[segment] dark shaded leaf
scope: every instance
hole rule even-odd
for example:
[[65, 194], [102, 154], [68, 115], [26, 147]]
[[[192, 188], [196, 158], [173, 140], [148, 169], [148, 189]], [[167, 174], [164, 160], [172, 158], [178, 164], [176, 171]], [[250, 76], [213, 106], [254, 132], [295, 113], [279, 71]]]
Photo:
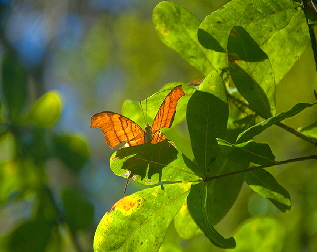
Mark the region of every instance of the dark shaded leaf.
[[202, 230], [212, 243], [219, 247], [224, 248], [234, 248], [236, 245], [235, 241], [233, 237], [225, 238], [218, 233], [211, 224], [207, 213], [208, 209], [206, 204], [208, 200], [207, 185], [203, 181], [198, 184], [192, 185], [191, 190], [188, 196], [187, 201], [188, 208], [190, 213], [192, 217], [196, 223]]
[[25, 104], [27, 95], [27, 89], [26, 85], [27, 79], [25, 70], [19, 62], [15, 55], [10, 54], [6, 54], [3, 59], [2, 66], [2, 85], [3, 97], [5, 102], [7, 106], [9, 119], [13, 122], [19, 122], [21, 118], [21, 112]]
[[192, 149], [200, 170], [199, 176], [206, 176], [219, 151], [218, 144], [216, 138], [218, 137], [223, 138], [226, 132], [228, 116], [228, 108], [224, 84], [220, 76], [216, 71], [212, 71], [204, 80], [197, 91], [193, 94], [188, 103], [187, 110], [187, 118], [188, 128], [191, 140]]
[[86, 198], [73, 189], [68, 188], [63, 190], [61, 197], [64, 210], [65, 217], [70, 227], [73, 231], [87, 229], [93, 225], [94, 215], [94, 207], [92, 203]]
[[124, 148], [119, 150], [113, 154], [110, 160], [110, 167], [116, 175], [125, 177], [129, 176], [135, 181], [141, 184], [152, 185], [164, 181], [197, 181], [199, 178], [194, 172], [196, 168], [194, 164], [173, 146], [172, 144], [165, 140], [165, 141], [154, 144], [144, 144], [127, 148]]
[[9, 236], [8, 247], [9, 251], [15, 252], [19, 252], [23, 251], [28, 252], [40, 252], [45, 251], [51, 235], [52, 228], [52, 224], [47, 221], [43, 219], [36, 219], [25, 222], [14, 230]]
[[82, 136], [76, 135], [55, 135], [53, 139], [54, 141], [55, 152], [58, 157], [64, 162], [71, 171], [76, 173], [80, 171], [86, 163], [89, 157], [89, 150], [86, 142], [83, 138]]

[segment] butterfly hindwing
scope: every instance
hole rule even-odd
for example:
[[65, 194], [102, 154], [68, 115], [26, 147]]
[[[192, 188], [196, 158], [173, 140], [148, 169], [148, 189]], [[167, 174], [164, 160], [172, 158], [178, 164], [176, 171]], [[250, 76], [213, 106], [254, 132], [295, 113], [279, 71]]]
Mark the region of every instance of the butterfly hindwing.
[[141, 144], [145, 142], [144, 132], [140, 126], [128, 118], [123, 116], [119, 114], [108, 111], [104, 111], [96, 114], [91, 117], [91, 128], [100, 128], [104, 134], [104, 138], [105, 138], [108, 145], [112, 148], [123, 142], [127, 142], [129, 146], [133, 146]]

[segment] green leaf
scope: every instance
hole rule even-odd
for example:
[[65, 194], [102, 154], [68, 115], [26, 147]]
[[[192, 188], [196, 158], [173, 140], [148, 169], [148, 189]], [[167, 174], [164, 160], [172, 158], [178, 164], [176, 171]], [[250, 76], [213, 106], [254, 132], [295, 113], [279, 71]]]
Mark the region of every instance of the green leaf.
[[55, 135], [53, 138], [54, 147], [56, 155], [63, 161], [72, 172], [77, 173], [82, 169], [88, 160], [89, 156], [89, 150], [86, 141], [82, 136], [74, 134], [70, 135], [63, 134], [61, 135]]
[[58, 119], [60, 115], [61, 111], [61, 99], [60, 94], [56, 91], [50, 91], [45, 94], [36, 101], [35, 102], [28, 113], [27, 118], [28, 119], [36, 123], [40, 126], [47, 127], [51, 127]]
[[208, 202], [207, 187], [206, 183], [202, 182], [198, 184], [192, 185], [191, 190], [188, 196], [187, 201], [188, 209], [192, 217], [198, 226], [199, 226], [210, 241], [217, 246], [223, 248], [234, 248], [236, 245], [235, 241], [233, 237], [225, 238], [218, 233], [214, 228], [211, 223], [208, 217], [207, 210], [208, 212], [206, 203]]
[[235, 238], [237, 242], [237, 246], [234, 250], [239, 252], [250, 251], [264, 252], [269, 251], [282, 251], [285, 240], [285, 229], [283, 225], [276, 219], [271, 217], [265, 216], [257, 216], [247, 220], [241, 225], [237, 229], [235, 233]]
[[275, 157], [269, 145], [268, 144], [258, 143], [252, 141], [246, 142], [239, 144], [235, 144], [237, 145], [232, 144], [218, 138], [218, 142], [221, 150], [225, 153], [231, 152], [230, 157], [234, 160], [238, 160], [242, 158], [244, 160], [248, 162], [250, 162], [261, 165], [272, 165], [276, 164], [275, 159]]
[[210, 180], [213, 176], [229, 174], [237, 171], [247, 169], [249, 166], [249, 160], [243, 155], [236, 153], [235, 150], [226, 153], [220, 152], [216, 159], [215, 163], [211, 168], [210, 173], [208, 173], [207, 192], [207, 209], [208, 219], [213, 226], [223, 219], [223, 218], [229, 211], [235, 202], [239, 194], [244, 180], [243, 178], [243, 174], [238, 174], [225, 176], [220, 178]]
[[20, 115], [26, 101], [27, 93], [26, 75], [25, 71], [22, 66], [19, 62], [15, 55], [10, 54], [6, 54], [3, 59], [2, 66], [2, 85], [3, 97], [8, 109], [8, 115], [9, 119], [13, 122], [20, 122]]
[[18, 227], [10, 234], [8, 244], [8, 250], [12, 252], [18, 252], [22, 251], [29, 252], [39, 252], [46, 251], [46, 248], [51, 236], [52, 227], [52, 223], [46, 220], [42, 219], [36, 219], [34, 220], [30, 220], [25, 222]]
[[79, 230], [87, 229], [93, 225], [94, 215], [94, 206], [87, 198], [80, 194], [76, 190], [69, 188], [65, 188], [62, 192], [61, 198], [64, 210], [65, 217], [72, 231]]
[[240, 92], [248, 102], [251, 108], [261, 116], [265, 118], [272, 116], [275, 112], [275, 84], [274, 73], [269, 60], [267, 56], [243, 27], [239, 26], [232, 27], [228, 41], [228, 50], [229, 68], [230, 74], [234, 83]]
[[187, 110], [187, 122], [193, 151], [196, 161], [201, 169], [200, 176], [206, 176], [207, 173], [210, 166], [217, 156], [219, 149], [216, 138], [218, 137], [223, 138], [226, 132], [228, 116], [228, 107], [226, 97], [226, 93], [223, 81], [216, 71], [212, 71], [204, 80], [197, 91], [193, 94], [188, 103]]
[[268, 172], [263, 169], [260, 169], [245, 173], [245, 180], [252, 190], [256, 192], [263, 197], [268, 199], [279, 209], [283, 212], [290, 210], [291, 206], [290, 196], [286, 189], [280, 185], [278, 183], [272, 175]]
[[197, 236], [202, 234], [201, 230], [196, 224], [192, 218], [188, 210], [187, 204], [185, 201], [182, 207], [176, 216], [175, 215], [174, 222], [175, 228], [179, 236], [183, 239], [188, 240], [197, 237]]
[[198, 37], [201, 44], [208, 48], [221, 52], [226, 51], [229, 35], [233, 26], [242, 26], [267, 55], [269, 59], [273, 69], [275, 79], [275, 83], [279, 83], [284, 76], [292, 67], [304, 51], [309, 41], [309, 34], [305, 16], [298, 3], [294, 1], [284, 0], [277, 1], [269, 0], [260, 0], [256, 1], [250, 0], [238, 0], [230, 2], [217, 11], [214, 12], [205, 18], [201, 25], [198, 33]]
[[306, 103], [297, 103], [293, 108], [286, 112], [283, 112], [274, 117], [269, 118], [265, 120], [260, 123], [253, 126], [243, 132], [238, 136], [237, 143], [245, 142], [251, 139], [262, 132], [266, 129], [275, 124], [289, 117], [291, 117], [297, 114], [303, 110], [316, 104], [316, 103], [312, 104]]
[[153, 22], [160, 38], [165, 44], [176, 51], [191, 65], [206, 75], [215, 68], [211, 59], [215, 55], [212, 51], [205, 48], [198, 42], [197, 34], [198, 28], [200, 24], [200, 20], [186, 9], [175, 3], [166, 1], [158, 4], [153, 11]]
[[158, 251], [164, 239], [168, 226], [181, 207], [188, 194], [190, 188], [190, 184], [178, 183], [176, 184], [166, 185], [162, 188], [159, 186], [143, 190], [123, 198], [114, 205], [110, 212], [106, 213], [100, 222], [97, 228], [94, 239], [94, 251]]
[[299, 131], [304, 134], [311, 137], [317, 138], [317, 121], [315, 122], [310, 125], [306, 127], [300, 128]]
[[121, 149], [114, 153], [110, 159], [110, 166], [112, 170], [116, 175], [125, 177], [129, 176], [138, 183], [148, 185], [152, 185], [164, 181], [194, 181], [200, 178], [194, 173], [195, 169], [195, 165], [172, 145], [172, 144], [167, 141], [163, 141], [155, 144], [145, 144]]

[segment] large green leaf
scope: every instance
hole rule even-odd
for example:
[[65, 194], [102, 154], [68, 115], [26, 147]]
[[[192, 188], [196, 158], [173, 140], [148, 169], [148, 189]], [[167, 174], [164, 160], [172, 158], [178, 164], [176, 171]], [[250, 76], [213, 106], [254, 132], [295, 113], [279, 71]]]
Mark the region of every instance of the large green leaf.
[[237, 248], [236, 246], [235, 251], [243, 252], [248, 251], [255, 251], [259, 252], [276, 251], [274, 252], [282, 251], [285, 240], [285, 229], [282, 224], [278, 220], [271, 217], [265, 216], [257, 216], [247, 220], [240, 225], [237, 229], [234, 235], [237, 243]]
[[265, 120], [260, 123], [253, 126], [249, 128], [238, 136], [237, 143], [245, 142], [251, 139], [262, 132], [266, 129], [279, 122], [289, 117], [295, 116], [295, 115], [299, 113], [303, 110], [316, 104], [316, 103], [312, 104], [306, 103], [297, 103], [293, 108], [286, 112], [283, 112], [274, 117], [269, 118]]
[[198, 28], [200, 24], [200, 20], [186, 9], [175, 3], [166, 1], [158, 4], [153, 11], [153, 21], [160, 38], [165, 44], [181, 54], [186, 61], [205, 75], [206, 75], [212, 70], [218, 68], [212, 60], [212, 58], [217, 55], [210, 50], [208, 50], [201, 45], [198, 40], [197, 35]]
[[[223, 219], [223, 218], [229, 211], [235, 202], [239, 194], [244, 180], [243, 178], [243, 174], [236, 174], [234, 175], [230, 175], [210, 180], [210, 179], [206, 182], [207, 190], [207, 208], [206, 212], [209, 220], [212, 225], [216, 224]], [[221, 151], [217, 157], [215, 162], [211, 168], [210, 172], [208, 174], [208, 178], [219, 175], [225, 175], [234, 172], [246, 169], [249, 167], [249, 159], [233, 150], [224, 153]]]
[[79, 135], [74, 135], [76, 134], [70, 135], [63, 134], [61, 135], [55, 135], [53, 139], [54, 146], [54, 150], [56, 154], [67, 166], [72, 172], [79, 172], [87, 162], [89, 156], [89, 152], [87, 144], [83, 137]]
[[268, 57], [254, 40], [242, 26], [236, 26], [232, 28], [228, 41], [228, 46], [229, 70], [233, 81], [239, 91], [249, 103], [250, 107], [260, 115], [265, 118], [272, 116], [275, 112], [275, 84], [274, 73], [270, 61]]
[[5, 102], [7, 106], [9, 119], [14, 122], [19, 121], [21, 116], [21, 112], [25, 104], [27, 95], [26, 76], [25, 71], [22, 66], [19, 62], [15, 55], [10, 54], [6, 54], [3, 59], [2, 66], [2, 87], [3, 97]]
[[244, 160], [248, 162], [250, 162], [261, 165], [272, 165], [276, 164], [275, 159], [275, 157], [269, 145], [268, 144], [258, 143], [252, 141], [246, 142], [239, 144], [232, 144], [218, 138], [218, 142], [221, 150], [225, 153], [231, 152], [228, 156], [234, 160], [238, 161], [239, 160]]
[[164, 239], [168, 226], [181, 207], [188, 194], [190, 187], [190, 183], [176, 183], [178, 184], [165, 185], [162, 189], [160, 185], [153, 188], [143, 190], [123, 198], [114, 205], [110, 212], [106, 213], [100, 222], [97, 228], [94, 239], [94, 251], [112, 251], [158, 251]]
[[245, 174], [245, 179], [251, 189], [258, 193], [260, 195], [268, 199], [278, 208], [282, 211], [290, 210], [291, 206], [290, 196], [286, 189], [280, 185], [270, 173], [262, 169], [251, 171]]
[[[233, 145], [220, 139], [218, 139], [219, 146], [221, 151], [217, 157], [215, 162], [211, 169], [210, 173], [208, 173], [208, 178], [219, 175], [224, 175], [236, 172], [237, 171], [242, 171], [249, 168], [249, 163], [251, 162], [262, 165], [275, 164], [274, 157], [269, 146], [267, 144], [263, 144], [251, 142], [235, 145]], [[217, 224], [229, 211], [235, 202], [240, 192], [244, 178], [243, 173], [225, 176], [208, 181], [207, 186], [207, 193], [208, 197], [207, 202], [207, 212], [210, 223], [213, 225]]]
[[156, 144], [145, 144], [121, 149], [114, 153], [110, 159], [110, 167], [116, 175], [126, 177], [130, 175], [132, 179], [141, 184], [152, 185], [164, 181], [194, 181], [200, 179], [194, 172], [196, 168], [194, 164], [180, 152], [170, 143], [167, 140]]
[[267, 55], [273, 68], [275, 79], [275, 83], [279, 83], [280, 81], [291, 68], [304, 51], [309, 41], [309, 35], [307, 26], [305, 16], [298, 3], [294, 1], [286, 0], [275, 1], [273, 0], [260, 0], [256, 1], [250, 0], [236, 0], [230, 2], [217, 11], [206, 17], [200, 26], [198, 36], [200, 43], [207, 48], [226, 53], [227, 49], [228, 37], [233, 26], [242, 26]]
[[192, 148], [195, 158], [200, 170], [199, 176], [206, 176], [219, 151], [218, 144], [216, 138], [223, 138], [226, 132], [228, 116], [228, 108], [224, 84], [220, 76], [216, 71], [212, 71], [204, 80], [197, 91], [192, 96], [188, 103], [187, 110], [187, 118], [188, 128], [190, 136]]
[[233, 237], [225, 238], [222, 236], [215, 230], [210, 221], [208, 215], [207, 203], [209, 199], [208, 193], [207, 184], [203, 182], [193, 185], [187, 199], [187, 203], [189, 211], [192, 217], [196, 223], [202, 230], [212, 243], [219, 247], [224, 248], [234, 248], [236, 245], [235, 241]]

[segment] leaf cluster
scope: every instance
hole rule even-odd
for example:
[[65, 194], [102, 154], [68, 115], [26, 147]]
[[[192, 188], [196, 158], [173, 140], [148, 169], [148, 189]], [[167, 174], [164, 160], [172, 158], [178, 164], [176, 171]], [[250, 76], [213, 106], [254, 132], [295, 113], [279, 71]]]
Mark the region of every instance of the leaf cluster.
[[[178, 145], [177, 139], [165, 132], [174, 143], [166, 141], [152, 145], [148, 144], [117, 150], [111, 157], [110, 164], [112, 170], [117, 176], [128, 177], [141, 184], [155, 186], [125, 197], [118, 201], [99, 223], [95, 236], [94, 247], [95, 251], [157, 251], [162, 243], [169, 223], [175, 218], [175, 227], [181, 237], [190, 239], [202, 233], [216, 246], [222, 248], [236, 248], [236, 242], [233, 237], [225, 238], [213, 227], [224, 218], [236, 201], [244, 182], [257, 194], [271, 201], [280, 211], [284, 212], [291, 209], [290, 195], [265, 168], [282, 164], [310, 159], [316, 159], [316, 155], [283, 161], [277, 161], [268, 143], [258, 143], [252, 139], [275, 124], [316, 146], [316, 123], [303, 128], [301, 132], [289, 127], [282, 122], [285, 118], [292, 117], [307, 108], [316, 105], [307, 103], [296, 104], [288, 111], [276, 114], [275, 87], [290, 70], [309, 44], [309, 34], [306, 17], [298, 2], [288, 0], [276, 1], [251, 1], [234, 0], [208, 16], [202, 22], [189, 11], [181, 6], [172, 2], [160, 2], [153, 11], [153, 22], [160, 38], [167, 46], [175, 50], [192, 66], [201, 72], [205, 77], [202, 81], [182, 85], [186, 94], [179, 102], [174, 126], [186, 119], [189, 133], [188, 146], [189, 152], [183, 152], [184, 147]], [[147, 107], [145, 113], [150, 122], [166, 94], [165, 90], [181, 83], [170, 83], [163, 87], [161, 91], [141, 102], [141, 108]], [[137, 122], [141, 122], [142, 112], [137, 102], [128, 101], [123, 104], [123, 114]], [[274, 221], [267, 219], [262, 225], [275, 225]], [[257, 221], [257, 227], [261, 230], [261, 224]], [[243, 228], [237, 235], [238, 241]]]

